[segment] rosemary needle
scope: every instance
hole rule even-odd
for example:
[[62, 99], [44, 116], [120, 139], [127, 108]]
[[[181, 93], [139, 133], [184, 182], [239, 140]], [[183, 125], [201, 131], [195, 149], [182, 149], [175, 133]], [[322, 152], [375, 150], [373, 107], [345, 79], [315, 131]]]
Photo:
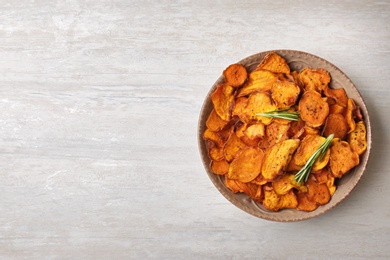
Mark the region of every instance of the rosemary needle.
[[256, 115], [270, 118], [277, 118], [284, 119], [292, 121], [298, 121], [299, 119], [299, 113], [297, 112], [290, 112], [286, 111], [289, 109], [283, 109], [279, 110], [275, 110], [266, 112], [264, 112]]
[[308, 178], [312, 168], [318, 157], [320, 157], [320, 160], [322, 160], [326, 153], [326, 152], [330, 145], [334, 137], [334, 134], [330, 134], [325, 140], [319, 147], [312, 155], [308, 160], [301, 170], [296, 173], [294, 179], [297, 183], [301, 185], [302, 184], [307, 181]]

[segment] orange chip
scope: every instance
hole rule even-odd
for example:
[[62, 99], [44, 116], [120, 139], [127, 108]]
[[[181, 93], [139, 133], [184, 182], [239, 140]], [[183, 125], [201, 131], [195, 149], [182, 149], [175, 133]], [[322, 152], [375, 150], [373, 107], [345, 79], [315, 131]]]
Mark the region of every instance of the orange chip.
[[261, 148], [265, 149], [277, 143], [286, 139], [288, 139], [288, 131], [290, 127], [289, 125], [280, 124], [275, 121], [272, 122], [272, 123], [265, 127], [265, 137], [260, 141], [259, 146]]
[[245, 149], [231, 162], [228, 173], [228, 178], [238, 180], [242, 182], [249, 182], [255, 179], [260, 173], [262, 164], [262, 160], [264, 155], [263, 151], [257, 148], [249, 147]]
[[298, 146], [300, 142], [298, 139], [290, 139], [277, 143], [267, 150], [265, 154], [261, 173], [264, 178], [265, 179], [270, 181], [274, 180], [277, 176], [281, 175], [286, 169], [288, 164], [291, 159], [292, 155]]
[[225, 144], [224, 149], [223, 147], [224, 156], [227, 162], [230, 162], [234, 160], [239, 152], [247, 146], [244, 142], [242, 142], [240, 138], [239, 139], [235, 133], [236, 132], [232, 132], [229, 138]]
[[227, 125], [228, 121], [226, 121], [220, 118], [218, 114], [215, 111], [215, 109], [213, 109], [210, 114], [206, 122], [206, 126], [212, 131], [216, 132], [222, 129]]
[[203, 138], [206, 140], [212, 141], [217, 147], [222, 147], [224, 145], [224, 141], [223, 140], [219, 134], [210, 130], [211, 129], [206, 129], [204, 133], [203, 134]]
[[356, 106], [353, 100], [354, 99], [349, 98], [347, 104], [347, 108], [345, 116], [347, 123], [349, 127], [349, 129], [348, 133], [350, 133], [355, 130], [356, 124], [354, 120], [354, 111], [356, 110]]
[[258, 123], [250, 125], [245, 129], [244, 133], [249, 139], [253, 140], [264, 137], [265, 133], [265, 125], [261, 123]]
[[209, 156], [212, 160], [219, 161], [224, 159], [223, 148], [214, 146], [215, 147], [209, 147], [209, 148], [208, 152]]
[[223, 75], [225, 78], [225, 82], [229, 85], [233, 87], [238, 87], [242, 85], [246, 81], [247, 77], [247, 71], [245, 67], [243, 65], [239, 64], [231, 64], [223, 71]]
[[240, 97], [250, 95], [251, 93], [258, 92], [265, 92], [270, 90], [273, 84], [277, 79], [275, 75], [271, 72], [264, 70], [257, 70], [259, 71], [254, 71], [249, 74], [249, 77], [247, 81], [242, 88], [239, 89], [237, 96]]
[[299, 205], [298, 204], [297, 198], [292, 190], [283, 195], [279, 195], [273, 190], [265, 190], [264, 192], [264, 196], [263, 205], [266, 209], [274, 211], [279, 211], [280, 209], [291, 208], [295, 208]]
[[359, 155], [352, 150], [348, 142], [335, 138], [332, 142], [330, 148], [330, 160], [329, 164], [331, 172], [334, 177], [340, 178], [350, 170], [359, 164]]
[[282, 109], [289, 108], [293, 106], [297, 100], [300, 92], [300, 88], [292, 82], [286, 81], [276, 81], [272, 86], [271, 91], [272, 95], [271, 93], [272, 98], [276, 104], [278, 109]]
[[227, 173], [228, 173], [229, 166], [229, 162], [228, 164], [225, 160], [217, 161], [213, 161], [215, 160], [211, 161], [210, 167], [213, 172], [218, 175], [223, 175]]
[[344, 88], [333, 89], [328, 86], [327, 85], [324, 89], [324, 94], [326, 97], [333, 98], [339, 106], [346, 107], [347, 107], [347, 102], [348, 98], [346, 92]]
[[329, 72], [324, 69], [319, 68], [319, 69], [304, 68], [299, 74], [299, 77], [304, 86], [304, 88], [306, 91], [310, 90], [314, 90], [318, 92], [320, 92], [329, 84], [331, 79], [330, 76]]
[[301, 119], [306, 122], [306, 124], [312, 127], [318, 127], [322, 125], [327, 117], [329, 112], [329, 106], [327, 102], [323, 99], [319, 93], [313, 90], [309, 90], [304, 93], [299, 102], [299, 110]]
[[334, 138], [338, 138], [342, 140], [344, 140], [345, 139], [348, 132], [348, 126], [346, 120], [342, 114], [329, 114], [329, 115], [326, 120], [323, 131], [323, 135], [324, 137], [328, 137], [329, 135], [334, 134]]
[[283, 195], [287, 193], [293, 188], [297, 185], [294, 185], [293, 182], [294, 174], [284, 174], [278, 179], [273, 182], [272, 181], [272, 186], [275, 192], [279, 195]]
[[350, 145], [352, 150], [359, 154], [360, 155], [364, 153], [365, 150], [366, 152], [367, 146], [366, 131], [366, 127], [363, 121], [359, 121], [356, 125], [355, 130], [348, 134], [348, 142]]
[[214, 106], [215, 111], [223, 121], [229, 121], [231, 117], [231, 111], [233, 107], [234, 99], [234, 94], [233, 96], [234, 88], [226, 84], [220, 84], [217, 88], [211, 95], [211, 100]]
[[[329, 114], [343, 114], [345, 110], [345, 108], [337, 104], [331, 104], [333, 105], [329, 105]], [[329, 100], [331, 100], [330, 98]]]
[[276, 53], [274, 52], [269, 52], [264, 58], [261, 63], [257, 66], [255, 70], [267, 70], [276, 73], [280, 73], [289, 74], [290, 72], [290, 68], [287, 63], [286, 60]]
[[271, 123], [272, 119], [267, 117], [259, 116], [258, 114], [275, 110], [276, 108], [272, 101], [268, 93], [258, 92], [260, 93], [254, 93], [250, 95], [248, 99], [245, 107], [239, 113], [237, 110], [237, 114], [242, 121], [246, 123], [257, 122], [259, 121], [267, 125]]
[[238, 192], [242, 192], [248, 195], [249, 197], [258, 202], [260, 202], [260, 198], [262, 197], [262, 188], [258, 185], [251, 183], [244, 183], [237, 180], [230, 180], [229, 182], [233, 181], [234, 183], [235, 181], [235, 186], [232, 187], [234, 188], [238, 187]]
[[[318, 135], [307, 135], [301, 142], [293, 157], [295, 164], [302, 166], [306, 164], [306, 163], [313, 154], [320, 146], [325, 140], [326, 138], [323, 137]], [[323, 160], [319, 160], [322, 158], [317, 159], [313, 166], [313, 171], [317, 171], [325, 167], [327, 164], [329, 160], [330, 155], [328, 151], [327, 152], [323, 158]]]
[[318, 205], [322, 205], [327, 204], [330, 200], [331, 197], [330, 194], [328, 186], [325, 183], [321, 184], [316, 183], [316, 182], [309, 179], [306, 184], [308, 191], [307, 193], [308, 199], [314, 202]]
[[297, 195], [297, 200], [298, 202], [297, 209], [303, 211], [309, 212], [313, 211], [318, 208], [318, 206], [316, 202], [312, 201], [308, 198], [308, 196], [307, 192], [298, 192]]

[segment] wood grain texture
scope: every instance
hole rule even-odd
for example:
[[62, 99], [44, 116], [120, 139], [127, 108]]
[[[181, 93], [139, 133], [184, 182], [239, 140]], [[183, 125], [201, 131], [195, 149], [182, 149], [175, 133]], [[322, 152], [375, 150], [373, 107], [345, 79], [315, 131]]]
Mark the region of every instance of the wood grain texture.
[[[388, 259], [390, 255], [390, 207], [389, 141], [390, 59], [390, 2], [384, 1], [270, 1], [79, 1], [37, 1], [0, 1], [0, 192], [0, 258], [5, 259], [308, 259]], [[330, 61], [346, 73], [360, 90], [369, 110], [373, 127], [373, 148], [367, 171], [358, 186], [344, 202], [326, 214], [311, 220], [293, 223], [276, 223], [254, 218], [231, 205], [213, 186], [202, 166], [197, 147], [197, 123], [200, 109], [208, 90], [226, 66], [252, 54], [270, 49], [294, 49], [313, 53]]]

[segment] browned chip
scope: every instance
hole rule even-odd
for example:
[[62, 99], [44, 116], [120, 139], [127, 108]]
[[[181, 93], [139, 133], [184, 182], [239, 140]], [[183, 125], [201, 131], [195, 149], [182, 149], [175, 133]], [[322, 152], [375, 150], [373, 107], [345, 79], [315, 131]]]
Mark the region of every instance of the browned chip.
[[306, 124], [312, 127], [318, 127], [322, 125], [328, 115], [329, 111], [329, 105], [322, 97], [319, 93], [313, 90], [309, 90], [304, 93], [299, 102], [299, 110], [301, 119], [306, 122]]
[[249, 182], [256, 178], [260, 174], [262, 163], [262, 161], [264, 154], [262, 150], [257, 148], [249, 147], [245, 149], [231, 162], [228, 173], [228, 178], [238, 180], [242, 182]]
[[217, 161], [212, 160], [210, 165], [211, 169], [215, 174], [219, 175], [223, 175], [227, 173], [228, 173], [229, 165], [225, 160]]
[[208, 152], [209, 156], [212, 160], [219, 161], [224, 159], [223, 149], [222, 147], [212, 146], [211, 148], [210, 146]]
[[243, 65], [239, 64], [231, 64], [223, 71], [223, 75], [225, 78], [225, 82], [229, 85], [233, 87], [238, 87], [240, 86], [246, 81], [247, 77], [247, 71], [245, 67]]
[[284, 141], [277, 143], [270, 148], [266, 151], [263, 163], [261, 172], [264, 179], [271, 181], [275, 179], [277, 176], [281, 175], [286, 168], [288, 164], [291, 159], [292, 155], [298, 146], [301, 140], [295, 139], [289, 139]]
[[348, 134], [348, 142], [350, 145], [352, 150], [359, 154], [360, 155], [364, 153], [365, 150], [366, 152], [367, 146], [366, 131], [366, 127], [363, 121], [359, 121], [356, 125], [355, 130]]
[[271, 93], [272, 98], [276, 104], [278, 109], [282, 109], [289, 108], [294, 105], [298, 98], [300, 92], [300, 88], [292, 82], [286, 81], [287, 80], [283, 81], [278, 81], [273, 84], [271, 90], [272, 95]]
[[234, 88], [226, 84], [220, 84], [217, 88], [211, 95], [211, 100], [214, 106], [215, 111], [223, 121], [229, 121], [231, 118], [231, 111], [233, 107], [234, 99], [234, 94], [233, 96]]
[[203, 134], [203, 138], [206, 140], [212, 141], [217, 147], [223, 147], [224, 143], [223, 139], [221, 137], [218, 133], [214, 132], [207, 128]]
[[262, 123], [267, 125], [271, 123], [272, 119], [267, 117], [259, 116], [257, 115], [261, 113], [272, 111], [276, 109], [276, 107], [273, 103], [268, 93], [258, 92], [260, 93], [254, 93], [250, 95], [246, 103], [245, 107], [238, 111], [234, 110], [234, 112], [243, 122], [248, 123], [261, 121]]
[[334, 104], [329, 105], [329, 114], [343, 114], [345, 110], [345, 108], [341, 106], [336, 103]]
[[277, 78], [272, 72], [265, 70], [257, 70], [259, 71], [254, 71], [249, 74], [249, 77], [247, 81], [242, 88], [239, 89], [237, 96], [239, 97], [246, 96], [252, 93], [257, 92], [265, 92], [270, 90], [273, 84], [277, 79]]
[[272, 181], [272, 186], [275, 192], [279, 195], [283, 195], [287, 193], [293, 188], [297, 185], [292, 184], [294, 183], [293, 182], [294, 174], [284, 174], [278, 179], [273, 182]]
[[265, 133], [265, 125], [261, 123], [254, 123], [256, 124], [249, 125], [244, 131], [245, 136], [246, 136], [251, 140], [257, 140], [260, 138], [264, 137]]
[[298, 202], [296, 197], [293, 191], [291, 190], [285, 194], [283, 195], [279, 195], [273, 190], [265, 190], [264, 192], [264, 196], [263, 205], [266, 209], [274, 211], [279, 211], [280, 209], [291, 208], [295, 208], [298, 206]]
[[327, 85], [324, 89], [324, 94], [326, 97], [333, 98], [339, 106], [346, 107], [347, 107], [347, 102], [348, 98], [346, 92], [344, 88], [333, 89], [328, 86]]
[[331, 79], [328, 71], [324, 69], [319, 68], [317, 69], [305, 68], [299, 73], [299, 77], [304, 86], [304, 88], [306, 91], [310, 90], [314, 90], [320, 92], [329, 84]]
[[331, 172], [333, 176], [339, 178], [341, 177], [354, 167], [359, 164], [359, 155], [352, 150], [348, 142], [335, 138], [332, 142], [330, 148], [330, 160], [329, 164]]
[[325, 183], [321, 184], [316, 183], [316, 182], [309, 179], [306, 184], [308, 191], [307, 193], [308, 199], [314, 202], [318, 205], [322, 205], [327, 204], [330, 200], [331, 197], [330, 194], [328, 186]]
[[206, 122], [206, 126], [212, 131], [216, 132], [220, 130], [226, 126], [228, 122], [220, 118], [218, 114], [215, 111], [215, 109], [213, 109], [208, 118]]
[[347, 104], [347, 109], [345, 115], [346, 120], [349, 127], [349, 129], [348, 133], [350, 133], [355, 130], [356, 124], [354, 120], [354, 111], [356, 110], [356, 106], [354, 101], [352, 100], [354, 99], [349, 98]]
[[298, 202], [297, 209], [303, 211], [309, 212], [313, 211], [318, 208], [318, 206], [316, 202], [312, 201], [308, 198], [308, 196], [307, 192], [298, 192], [297, 195], [297, 200]]
[[230, 162], [234, 160], [239, 152], [247, 146], [244, 142], [242, 142], [240, 138], [238, 138], [235, 132], [232, 132], [229, 138], [225, 144], [223, 152], [224, 152], [224, 156], [227, 162]]
[[265, 130], [265, 134], [264, 138], [260, 141], [259, 146], [260, 148], [265, 149], [272, 146], [273, 145], [288, 138], [288, 131], [290, 127], [289, 125], [281, 124], [275, 121], [272, 122], [272, 123], [266, 126]]
[[262, 196], [262, 190], [261, 186], [251, 183], [244, 183], [237, 180], [233, 180], [226, 178], [225, 182], [227, 187], [235, 193], [241, 192], [246, 194], [255, 201], [260, 202], [260, 200]]
[[290, 69], [285, 59], [281, 57], [281, 56], [274, 52], [270, 52], [270, 53], [266, 55], [262, 61], [256, 68], [256, 70], [267, 70], [276, 73], [290, 74]]
[[328, 137], [329, 135], [334, 134], [334, 138], [338, 138], [342, 140], [344, 140], [345, 139], [348, 132], [348, 125], [346, 121], [346, 120], [342, 114], [329, 114], [329, 115], [326, 120], [323, 131], [323, 135], [324, 137]]
[[[293, 157], [294, 163], [300, 166], [302, 166], [306, 164], [306, 163], [313, 154], [325, 140], [326, 138], [323, 137], [318, 135], [308, 135], [301, 141], [300, 145], [297, 150]], [[329, 160], [330, 153], [327, 151], [325, 155], [321, 161], [320, 158], [317, 159], [313, 166], [313, 171], [317, 171], [325, 167], [327, 164]]]

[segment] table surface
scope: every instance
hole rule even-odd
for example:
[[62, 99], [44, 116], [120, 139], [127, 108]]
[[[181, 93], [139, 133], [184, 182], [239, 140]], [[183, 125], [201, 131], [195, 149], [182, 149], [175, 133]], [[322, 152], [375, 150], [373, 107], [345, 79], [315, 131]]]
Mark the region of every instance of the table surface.
[[[390, 255], [390, 176], [389, 172], [390, 78], [390, 3], [385, 1], [251, 1], [53, 1], [38, 0], [34, 1], [1, 1], [0, 22], [0, 180], [0, 259], [230, 259], [330, 259], [388, 259]], [[233, 206], [215, 188], [203, 168], [197, 146], [197, 128], [199, 113], [206, 94], [226, 66], [258, 52], [275, 49], [292, 49], [312, 53], [330, 61], [346, 73], [358, 88], [368, 107], [373, 128], [373, 140], [371, 157], [364, 176], [348, 198], [331, 211], [311, 220], [289, 223], [279, 223], [256, 218]]]

